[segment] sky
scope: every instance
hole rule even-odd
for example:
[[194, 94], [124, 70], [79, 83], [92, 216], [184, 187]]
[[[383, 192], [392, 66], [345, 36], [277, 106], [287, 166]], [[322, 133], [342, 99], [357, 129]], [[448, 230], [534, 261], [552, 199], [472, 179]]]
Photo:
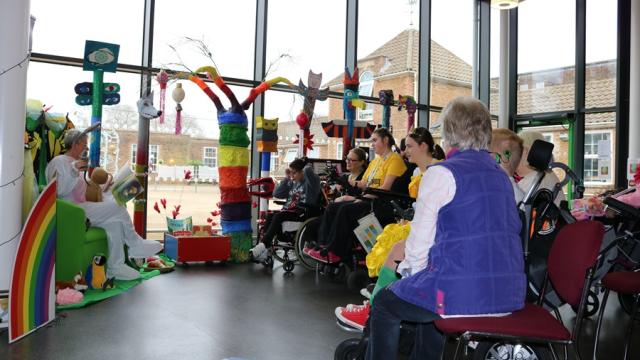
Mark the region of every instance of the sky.
[[[222, 76], [252, 79], [255, 23], [255, 0], [218, 1], [204, 0], [185, 0], [179, 3], [168, 0], [156, 0], [153, 66], [182, 69], [181, 63], [191, 69], [215, 63]], [[268, 77], [283, 76], [296, 84], [300, 78], [306, 83], [308, 71], [322, 72], [324, 82], [342, 74], [344, 67], [344, 54], [346, 7], [344, 0], [270, 0], [268, 13], [267, 50], [267, 65], [274, 63]], [[114, 0], [107, 3], [95, 0], [31, 0], [32, 14], [37, 18], [33, 36], [33, 51], [82, 58], [85, 40], [94, 40], [120, 44], [119, 62], [139, 65], [142, 51], [143, 0]], [[527, 0], [520, 5], [519, 58], [519, 73], [573, 65], [574, 57], [575, 0]], [[419, 4], [411, 5], [409, 0], [359, 0], [359, 15], [358, 58], [364, 57], [410, 26], [418, 27]], [[32, 63], [29, 70], [28, 96], [54, 106], [53, 111], [90, 114], [90, 108], [75, 106], [73, 88], [76, 82], [91, 81], [91, 74], [80, 69]], [[432, 39], [468, 63], [472, 62], [473, 0], [432, 0]], [[615, 58], [616, 22], [615, 0], [588, 0], [587, 61], [599, 61]], [[184, 83], [186, 97], [182, 104], [185, 113], [199, 118], [206, 137], [218, 136], [214, 105], [194, 84]], [[283, 122], [295, 118], [302, 106], [301, 98], [295, 95], [272, 91], [265, 95], [265, 117], [279, 117]], [[139, 76], [117, 73], [105, 75], [105, 81], [120, 82], [122, 102], [133, 106], [138, 98]], [[492, 10], [492, 47], [491, 76], [498, 75], [498, 10]], [[211, 51], [211, 59], [202, 55], [195, 43], [185, 38], [197, 39]], [[173, 116], [175, 104], [171, 98], [172, 83], [167, 91], [167, 115]], [[328, 111], [326, 103], [316, 102], [316, 116], [325, 115]], [[248, 88], [232, 87], [241, 102], [248, 94]], [[155, 82], [156, 101], [158, 105], [159, 87]], [[223, 103], [229, 104], [222, 95]]]

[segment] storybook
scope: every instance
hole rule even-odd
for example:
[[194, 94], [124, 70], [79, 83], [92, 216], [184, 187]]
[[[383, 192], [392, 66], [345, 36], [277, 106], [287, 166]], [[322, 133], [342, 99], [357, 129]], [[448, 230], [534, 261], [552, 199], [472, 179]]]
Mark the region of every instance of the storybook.
[[123, 205], [145, 190], [131, 169], [129, 162], [128, 162], [120, 168], [114, 178], [114, 182], [112, 192], [114, 199], [118, 204]]

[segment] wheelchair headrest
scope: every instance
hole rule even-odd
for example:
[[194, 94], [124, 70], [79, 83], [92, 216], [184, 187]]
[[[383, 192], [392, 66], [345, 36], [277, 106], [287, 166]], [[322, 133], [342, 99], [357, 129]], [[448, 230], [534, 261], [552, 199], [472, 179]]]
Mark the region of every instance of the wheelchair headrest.
[[544, 171], [548, 169], [552, 158], [552, 153], [554, 146], [552, 143], [541, 140], [535, 140], [530, 148], [527, 160], [530, 166], [534, 168], [539, 171]]

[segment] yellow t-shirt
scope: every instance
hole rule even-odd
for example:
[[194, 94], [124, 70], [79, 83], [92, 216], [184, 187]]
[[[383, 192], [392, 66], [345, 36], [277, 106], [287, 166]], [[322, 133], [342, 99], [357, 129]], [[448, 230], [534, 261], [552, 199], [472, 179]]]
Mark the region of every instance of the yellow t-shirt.
[[380, 187], [384, 182], [385, 177], [388, 175], [399, 177], [404, 174], [407, 168], [400, 155], [394, 152], [392, 152], [385, 157], [378, 156], [370, 163], [365, 172], [362, 179], [366, 181], [369, 187], [374, 188]]

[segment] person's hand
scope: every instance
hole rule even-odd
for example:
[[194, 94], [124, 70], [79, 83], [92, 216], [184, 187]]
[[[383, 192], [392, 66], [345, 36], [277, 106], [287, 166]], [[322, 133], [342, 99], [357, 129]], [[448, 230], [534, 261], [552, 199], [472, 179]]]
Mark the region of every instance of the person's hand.
[[75, 160], [72, 165], [78, 171], [82, 171], [86, 170], [88, 166], [88, 162], [85, 160]]
[[340, 202], [351, 201], [355, 200], [355, 197], [349, 195], [345, 195], [340, 197], [339, 197], [334, 201], [336, 202]]

